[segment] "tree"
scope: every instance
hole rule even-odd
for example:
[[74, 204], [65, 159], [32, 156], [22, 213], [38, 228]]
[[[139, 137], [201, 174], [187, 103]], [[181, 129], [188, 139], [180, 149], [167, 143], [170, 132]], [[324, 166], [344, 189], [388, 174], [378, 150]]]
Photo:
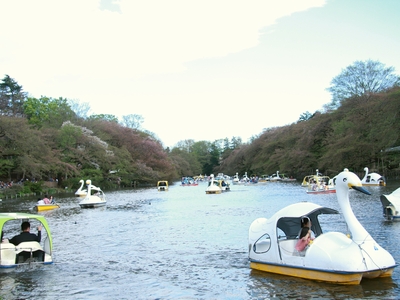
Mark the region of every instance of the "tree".
[[327, 90], [332, 94], [332, 102], [326, 107], [335, 109], [339, 107], [344, 99], [355, 97], [359, 97], [364, 100], [368, 100], [372, 94], [388, 90], [391, 88], [400, 84], [400, 77], [394, 74], [394, 67], [387, 67], [378, 61], [366, 60], [368, 61], [357, 61], [343, 70], [339, 75], [333, 78], [331, 85]]
[[72, 121], [76, 118], [76, 114], [72, 111], [68, 103], [67, 99], [61, 98], [55, 99], [42, 96], [41, 98], [37, 99], [38, 98], [28, 97], [25, 102], [23, 106], [25, 115], [27, 116], [30, 124], [35, 125], [38, 129], [45, 125], [55, 128], [61, 127], [62, 123], [66, 121]]
[[15, 116], [22, 115], [24, 109], [22, 108], [26, 94], [23, 90], [22, 86], [18, 85], [18, 83], [8, 75], [6, 75], [0, 84], [0, 112], [2, 115]]
[[75, 113], [78, 117], [85, 119], [88, 118], [89, 113], [91, 109], [89, 102], [81, 102], [78, 100], [73, 99], [69, 99], [68, 102], [68, 103], [71, 108]]
[[105, 121], [118, 123], [118, 119], [115, 115], [109, 114], [99, 114], [95, 115], [91, 115], [89, 118], [89, 120], [101, 120]]
[[126, 127], [138, 130], [139, 129], [140, 129], [143, 122], [144, 122], [144, 118], [140, 115], [136, 114], [130, 114], [128, 115], [122, 116], [122, 119], [121, 124]]
[[312, 116], [313, 118], [315, 114], [316, 113], [312, 114], [308, 111], [307, 111], [303, 113], [302, 113], [299, 118], [298, 122], [306, 121], [312, 118]]

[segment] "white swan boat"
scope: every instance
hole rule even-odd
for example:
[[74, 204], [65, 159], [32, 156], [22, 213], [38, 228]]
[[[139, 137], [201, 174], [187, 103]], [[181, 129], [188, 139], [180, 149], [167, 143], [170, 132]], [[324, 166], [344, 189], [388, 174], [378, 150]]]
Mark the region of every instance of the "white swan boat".
[[75, 192], [75, 196], [78, 197], [85, 197], [87, 194], [87, 189], [83, 189], [84, 184], [84, 180], [80, 180], [79, 183], [81, 183], [81, 185], [77, 191]]
[[365, 174], [362, 180], [361, 181], [363, 186], [386, 186], [386, 181], [384, 177], [377, 173], [369, 173], [369, 171], [368, 167], [366, 167], [364, 168]]
[[102, 190], [98, 187], [92, 185], [91, 180], [87, 180], [86, 182], [87, 186], [87, 194], [79, 203], [80, 207], [83, 208], [93, 208], [103, 206], [107, 205], [106, 204], [106, 199], [105, 195]]
[[[350, 233], [349, 235], [338, 232], [331, 232], [323, 233], [318, 217], [323, 214], [337, 214], [338, 211], [309, 202], [296, 203], [282, 209], [269, 218], [259, 218], [252, 223], [249, 229], [249, 252], [250, 268], [258, 270], [319, 281], [351, 285], [359, 284], [363, 278], [390, 277], [397, 264], [391, 254], [384, 249], [373, 239], [356, 218], [351, 208], [348, 197], [350, 188], [369, 194], [367, 190], [363, 188], [360, 179], [353, 173], [346, 169], [336, 177], [336, 193], [340, 208]], [[300, 221], [303, 216], [309, 217], [312, 223], [312, 230], [316, 236], [315, 240], [301, 253], [294, 249], [300, 227]]]
[[[52, 254], [53, 256], [53, 249], [52, 238], [49, 226], [44, 216], [35, 214], [17, 213], [0, 213], [0, 230], [2, 233], [2, 240], [0, 246], [0, 269], [14, 268], [20, 265], [35, 264], [53, 264]], [[29, 221], [32, 228], [42, 224], [41, 239], [40, 243], [35, 241], [25, 242], [15, 245], [9, 242], [3, 235], [11, 234], [13, 235], [21, 230], [21, 223], [25, 221]]]
[[220, 194], [222, 193], [222, 189], [218, 180], [215, 180], [214, 176], [215, 175], [211, 174], [207, 189], [206, 190], [206, 194]]
[[391, 220], [400, 220], [400, 188], [398, 188], [390, 194], [386, 195], [381, 195], [380, 198], [383, 208], [383, 214], [386, 219]]

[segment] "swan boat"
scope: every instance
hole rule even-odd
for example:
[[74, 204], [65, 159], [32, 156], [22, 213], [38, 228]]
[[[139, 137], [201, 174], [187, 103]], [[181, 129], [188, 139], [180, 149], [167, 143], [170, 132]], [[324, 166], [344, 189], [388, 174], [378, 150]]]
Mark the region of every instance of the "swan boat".
[[380, 196], [380, 200], [382, 204], [383, 208], [383, 214], [386, 219], [391, 220], [400, 220], [400, 188], [398, 188], [390, 194], [388, 195], [384, 195], [384, 194]]
[[75, 196], [78, 197], [85, 197], [87, 194], [87, 189], [83, 189], [84, 184], [84, 180], [80, 180], [79, 183], [81, 183], [81, 185], [77, 191], [75, 192]]
[[222, 189], [218, 180], [215, 180], [214, 176], [215, 175], [211, 174], [207, 189], [206, 190], [206, 194], [220, 194], [222, 193]]
[[158, 181], [157, 183], [157, 187], [158, 191], [168, 191], [168, 181]]
[[53, 249], [52, 238], [49, 226], [45, 217], [41, 215], [21, 213], [0, 213], [0, 231], [13, 236], [20, 232], [22, 222], [29, 221], [32, 228], [42, 225], [42, 233], [41, 242], [23, 242], [17, 245], [12, 244], [7, 239], [3, 239], [2, 235], [2, 241], [0, 245], [0, 269], [7, 269], [14, 268], [21, 265], [36, 264], [53, 264], [52, 254], [53, 256]]
[[[336, 192], [338, 202], [349, 231], [350, 235], [338, 232], [329, 232], [323, 233], [319, 220], [319, 216], [325, 214], [338, 214], [336, 210], [308, 202], [295, 203], [282, 209], [269, 218], [257, 218], [251, 225], [249, 229], [249, 254], [250, 268], [267, 272], [303, 278], [313, 280], [340, 284], [355, 285], [360, 283], [363, 278], [390, 277], [397, 264], [391, 254], [384, 249], [373, 239], [356, 218], [351, 208], [348, 195], [350, 188], [370, 195], [367, 190], [363, 188], [360, 179], [353, 173], [346, 169], [336, 177]], [[301, 253], [294, 249], [300, 227], [300, 219], [305, 216], [309, 217], [312, 224], [311, 230], [315, 233], [316, 237]]]
[[79, 203], [80, 207], [83, 208], [93, 208], [103, 206], [107, 205], [106, 204], [106, 199], [105, 195], [102, 190], [98, 187], [92, 185], [91, 180], [87, 180], [86, 182], [87, 186], [87, 194]]
[[366, 167], [364, 168], [365, 174], [362, 180], [361, 181], [363, 186], [386, 186], [386, 181], [384, 177], [377, 173], [369, 173], [369, 171], [368, 167]]

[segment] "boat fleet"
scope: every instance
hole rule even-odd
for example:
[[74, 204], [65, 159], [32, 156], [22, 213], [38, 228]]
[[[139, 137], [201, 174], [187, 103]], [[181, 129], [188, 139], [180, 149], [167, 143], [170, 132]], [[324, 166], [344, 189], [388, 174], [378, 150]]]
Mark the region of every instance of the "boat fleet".
[[[385, 178], [376, 173], [368, 173], [368, 168], [364, 168], [365, 175], [362, 180], [355, 174], [346, 168], [332, 179], [319, 173], [305, 176], [301, 184], [308, 192], [313, 191], [317, 194], [334, 192], [341, 211], [310, 202], [298, 202], [285, 207], [276, 212], [269, 218], [259, 217], [250, 224], [248, 234], [248, 258], [251, 269], [317, 281], [349, 285], [357, 285], [365, 278], [371, 279], [391, 276], [397, 264], [390, 253], [377, 243], [357, 219], [351, 208], [349, 196], [351, 190], [371, 195], [363, 186], [386, 186]], [[28, 264], [53, 264], [53, 247], [52, 238], [48, 223], [43, 215], [20, 213], [0, 213], [0, 229], [3, 236], [0, 251], [0, 270]], [[9, 228], [9, 224], [21, 224], [25, 221], [29, 221], [36, 225], [42, 226], [44, 234], [41, 242], [32, 241], [13, 244], [3, 237], [4, 228]], [[105, 206], [107, 202], [103, 191], [89, 180], [80, 180], [80, 186], [75, 193], [81, 208], [92, 208]], [[400, 187], [390, 194], [383, 194], [380, 198], [383, 209], [383, 216], [389, 220], [400, 220]], [[230, 177], [221, 173], [216, 176], [210, 174], [205, 194], [220, 194], [230, 190]], [[342, 214], [348, 229], [347, 233], [331, 231], [324, 228], [327, 224], [320, 221], [321, 217]], [[277, 172], [271, 176], [263, 175], [257, 182], [271, 182], [284, 181], [285, 176]], [[240, 178], [236, 172], [231, 184], [250, 184], [251, 180], [246, 173]], [[36, 205], [36, 212], [44, 211], [61, 207], [53, 201], [53, 203]], [[181, 186], [195, 186], [199, 184], [191, 177], [183, 177]], [[157, 191], [168, 191], [168, 181], [157, 181]], [[310, 237], [306, 240], [299, 235], [302, 230], [308, 232]], [[50, 208], [41, 208], [46, 204]], [[298, 247], [302, 243], [304, 247]], [[307, 219], [307, 223], [302, 222]]]

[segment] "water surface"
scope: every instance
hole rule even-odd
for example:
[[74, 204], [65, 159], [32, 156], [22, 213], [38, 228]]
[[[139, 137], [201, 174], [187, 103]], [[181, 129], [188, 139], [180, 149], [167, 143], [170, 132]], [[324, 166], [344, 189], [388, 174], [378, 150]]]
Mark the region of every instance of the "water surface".
[[[262, 185], [232, 186], [231, 191], [218, 195], [205, 194], [206, 184], [183, 188], [178, 183], [170, 186], [168, 192], [158, 192], [156, 187], [152, 188], [106, 192], [108, 202], [106, 208], [80, 209], [76, 197], [64, 197], [56, 199], [62, 208], [45, 213], [52, 231], [54, 248], [54, 265], [20, 268], [0, 274], [0, 299], [217, 299], [399, 299], [400, 268], [395, 270], [392, 278], [365, 280], [358, 286], [344, 286], [317, 282], [250, 270], [247, 254], [248, 244], [248, 230], [252, 221], [259, 217], [270, 217], [273, 213], [287, 205], [300, 201], [310, 201], [339, 210], [335, 194], [321, 195], [308, 195], [298, 183], [270, 183]], [[394, 191], [398, 186], [389, 183], [387, 187], [367, 187], [372, 193], [371, 197], [352, 190], [351, 204], [356, 215], [360, 221], [378, 243], [392, 254], [396, 261], [400, 261], [398, 242], [400, 235], [400, 222], [384, 221], [379, 195]], [[36, 200], [9, 199], [2, 202], [0, 209], [6, 212], [30, 212]], [[324, 229], [346, 232], [346, 227], [337, 215], [338, 221], [325, 220], [322, 225]]]

